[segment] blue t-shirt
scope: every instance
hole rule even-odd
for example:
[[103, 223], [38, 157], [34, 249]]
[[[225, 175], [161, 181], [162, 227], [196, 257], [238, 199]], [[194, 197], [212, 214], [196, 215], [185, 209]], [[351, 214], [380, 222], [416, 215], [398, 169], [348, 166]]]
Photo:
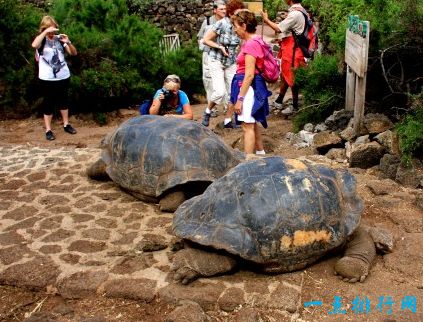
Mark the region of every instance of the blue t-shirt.
[[[185, 92], [181, 90], [179, 90], [178, 93], [179, 98], [178, 103], [176, 107], [176, 114], [183, 114], [183, 107], [185, 104], [189, 104], [190, 102]], [[163, 110], [170, 111], [174, 109], [174, 107], [167, 107], [163, 106], [164, 104], [163, 100], [160, 108], [161, 112], [163, 107]], [[164, 89], [163, 88], [158, 90], [157, 90], [155, 94], [153, 99], [157, 99]]]

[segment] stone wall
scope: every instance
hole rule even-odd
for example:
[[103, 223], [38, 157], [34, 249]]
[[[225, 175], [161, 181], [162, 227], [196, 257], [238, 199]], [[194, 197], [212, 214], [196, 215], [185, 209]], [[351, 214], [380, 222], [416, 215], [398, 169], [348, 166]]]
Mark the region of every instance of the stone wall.
[[195, 37], [198, 32], [205, 17], [212, 15], [212, 1], [208, 0], [157, 0], [149, 6], [144, 8], [133, 6], [129, 8], [131, 12], [139, 16], [144, 20], [147, 20], [163, 30], [165, 34], [178, 33], [183, 41]]

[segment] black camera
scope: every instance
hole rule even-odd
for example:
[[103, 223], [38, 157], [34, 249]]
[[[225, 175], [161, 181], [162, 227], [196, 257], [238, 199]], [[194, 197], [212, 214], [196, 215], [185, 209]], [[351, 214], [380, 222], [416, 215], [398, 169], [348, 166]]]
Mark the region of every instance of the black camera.
[[173, 98], [174, 94], [172, 91], [165, 89], [162, 90], [164, 96], [164, 100], [168, 100], [172, 98]]

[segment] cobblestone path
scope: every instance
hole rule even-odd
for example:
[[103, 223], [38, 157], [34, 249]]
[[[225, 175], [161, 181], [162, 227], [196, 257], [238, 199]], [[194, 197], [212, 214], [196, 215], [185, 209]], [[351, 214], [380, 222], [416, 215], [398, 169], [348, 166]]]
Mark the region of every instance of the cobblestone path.
[[188, 287], [173, 283], [169, 267], [176, 241], [171, 232], [172, 214], [161, 213], [156, 205], [143, 203], [122, 191], [112, 182], [98, 182], [88, 179], [85, 174], [86, 167], [100, 156], [100, 149], [72, 148], [50, 149], [24, 146], [0, 147], [0, 284], [10, 285], [56, 293], [66, 298], [78, 298], [95, 294], [107, 296], [140, 300], [149, 302], [157, 298], [176, 305], [182, 299], [192, 300], [200, 304], [203, 309], [231, 311], [238, 307], [245, 305], [275, 310], [284, 316], [297, 313], [301, 300], [302, 272], [275, 276], [259, 276], [249, 272], [240, 272], [230, 276], [224, 276], [195, 282]]

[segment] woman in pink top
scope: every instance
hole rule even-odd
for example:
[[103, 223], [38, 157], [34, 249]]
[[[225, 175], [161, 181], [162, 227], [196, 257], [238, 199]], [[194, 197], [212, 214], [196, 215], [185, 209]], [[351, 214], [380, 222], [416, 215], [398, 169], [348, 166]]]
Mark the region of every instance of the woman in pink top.
[[244, 150], [246, 154], [265, 154], [260, 128], [256, 122], [260, 122], [266, 129], [267, 125], [265, 117], [269, 114], [268, 97], [271, 93], [267, 89], [265, 81], [259, 71], [263, 69], [264, 59], [264, 53], [262, 45], [263, 41], [261, 37], [255, 34], [257, 23], [254, 13], [245, 9], [236, 12], [231, 18], [234, 30], [243, 42], [239, 53], [237, 57], [237, 71], [232, 82], [231, 93], [231, 101], [234, 105], [234, 109], [238, 120], [242, 122], [242, 127], [244, 135]]

